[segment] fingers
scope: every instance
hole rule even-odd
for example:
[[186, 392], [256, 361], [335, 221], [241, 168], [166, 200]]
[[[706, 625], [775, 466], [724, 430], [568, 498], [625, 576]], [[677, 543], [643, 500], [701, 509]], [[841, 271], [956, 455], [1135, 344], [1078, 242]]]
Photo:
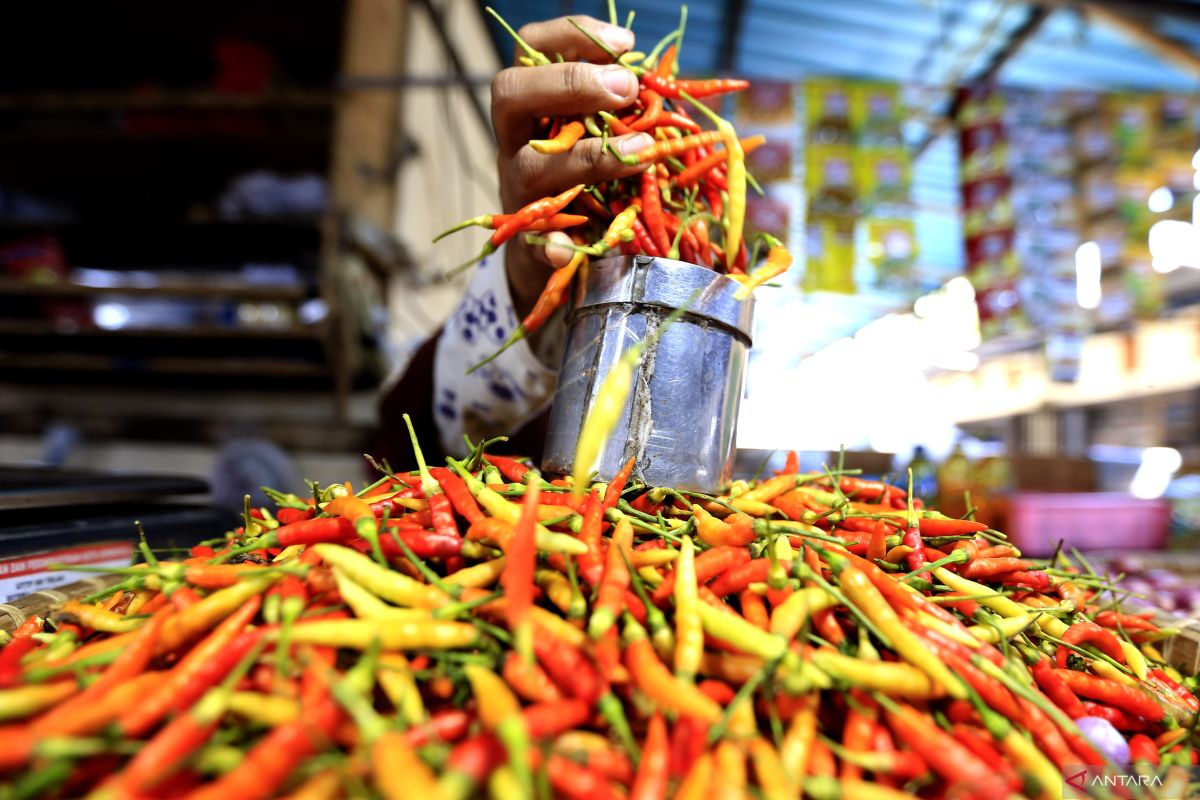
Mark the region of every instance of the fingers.
[[638, 83], [636, 76], [627, 69], [617, 66], [598, 66], [574, 62], [528, 68], [523, 67], [506, 69], [497, 74], [492, 85], [492, 116], [502, 154], [512, 154], [535, 134], [538, 118], [593, 113], [600, 110], [614, 111], [629, 105], [637, 97]]
[[574, 15], [569, 18], [563, 17], [542, 22], [531, 23], [522, 27], [518, 33], [529, 45], [545, 54], [553, 60], [557, 53], [566, 61], [590, 61], [596, 63], [608, 63], [612, 59], [607, 53], [571, 24], [571, 18], [616, 53], [621, 54], [632, 49], [635, 41], [633, 32], [628, 29], [608, 24], [586, 15]]
[[568, 235], [560, 231], [551, 232], [546, 238], [551, 242], [545, 245], [539, 255], [541, 259], [556, 269], [566, 265], [574, 257], [574, 251], [571, 246], [573, 242]]
[[[521, 203], [560, 191], [564, 188], [580, 183], [592, 185], [641, 173], [649, 164], [627, 165], [601, 148], [601, 139], [595, 137], [581, 140], [568, 152], [550, 155], [539, 154], [528, 146], [521, 148], [514, 157], [512, 167], [513, 183], [521, 188]], [[624, 156], [653, 144], [653, 138], [647, 134], [640, 133], [609, 139], [610, 143]]]

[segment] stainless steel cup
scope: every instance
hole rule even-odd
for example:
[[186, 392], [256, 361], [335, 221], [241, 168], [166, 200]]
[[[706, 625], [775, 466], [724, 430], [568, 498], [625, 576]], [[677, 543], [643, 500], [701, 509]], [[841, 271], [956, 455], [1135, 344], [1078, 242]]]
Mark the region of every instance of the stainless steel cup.
[[679, 261], [641, 256], [623, 256], [594, 261], [577, 280], [567, 318], [567, 340], [550, 418], [543, 468], [549, 472], [571, 473], [579, 432], [605, 375], [628, 347], [650, 335], [670, 312], [684, 306], [698, 289], [687, 313], [670, 327], [645, 355], [619, 424], [604, 446], [595, 467], [601, 480], [610, 480], [630, 457], [636, 458], [635, 474], [646, 484], [709, 492], [729, 482], [733, 464], [735, 427], [751, 339], [753, 299], [734, 300], [739, 283], [708, 269]]

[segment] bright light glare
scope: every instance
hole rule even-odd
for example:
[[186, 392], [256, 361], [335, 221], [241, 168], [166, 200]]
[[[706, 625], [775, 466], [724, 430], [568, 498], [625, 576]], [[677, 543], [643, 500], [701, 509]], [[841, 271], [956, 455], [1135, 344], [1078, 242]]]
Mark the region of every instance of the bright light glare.
[[1160, 186], [1151, 192], [1147, 202], [1150, 211], [1154, 213], [1164, 213], [1170, 210], [1174, 202], [1174, 198], [1170, 189], [1165, 186]]
[[1099, 306], [1101, 299], [1101, 253], [1099, 245], [1094, 240], [1080, 244], [1075, 254], [1075, 260], [1077, 277], [1076, 292], [1077, 302], [1080, 307], [1087, 309], [1094, 309]]
[[131, 313], [125, 305], [120, 303], [107, 302], [96, 305], [93, 312], [94, 323], [102, 329], [111, 330], [121, 329], [128, 323], [131, 317]]
[[977, 353], [969, 351], [940, 353], [933, 360], [933, 366], [950, 371], [971, 372], [978, 368], [980, 359]]
[[1150, 447], [1142, 451], [1142, 460], [1130, 484], [1130, 491], [1136, 498], [1151, 499], [1161, 497], [1166, 490], [1173, 474], [1182, 464], [1181, 454], [1173, 448], [1161, 447]]
[[1181, 266], [1200, 268], [1200, 243], [1196, 234], [1196, 228], [1191, 224], [1176, 220], [1161, 220], [1153, 225], [1149, 232], [1149, 247], [1154, 263], [1154, 268], [1161, 273], [1169, 272]]

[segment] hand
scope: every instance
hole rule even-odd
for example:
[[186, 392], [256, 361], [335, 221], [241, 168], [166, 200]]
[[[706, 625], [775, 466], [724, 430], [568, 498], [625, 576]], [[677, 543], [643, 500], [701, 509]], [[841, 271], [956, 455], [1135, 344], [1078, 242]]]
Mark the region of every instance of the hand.
[[[534, 67], [515, 67], [499, 71], [492, 84], [492, 119], [498, 142], [498, 175], [503, 211], [509, 213], [538, 198], [555, 194], [580, 183], [590, 185], [638, 173], [645, 165], [627, 166], [600, 148], [601, 140], [594, 137], [581, 139], [568, 153], [541, 155], [528, 146], [528, 140], [539, 137], [538, 121], [541, 117], [591, 114], [601, 110], [615, 111], [631, 104], [638, 95], [638, 80], [630, 70], [612, 64], [608, 55], [564, 17], [523, 26], [518, 33], [532, 47], [550, 56], [560, 54], [566, 62]], [[506, 271], [517, 313], [523, 317], [532, 307], [552, 269], [566, 264], [573, 254], [568, 248], [551, 245], [532, 247], [518, 237], [510, 241], [506, 250]], [[635, 43], [632, 31], [585, 16], [574, 16], [574, 20], [619, 54], [630, 51]], [[622, 154], [632, 153], [654, 142], [648, 133], [608, 139]], [[548, 239], [570, 242], [565, 233], [555, 232]]]

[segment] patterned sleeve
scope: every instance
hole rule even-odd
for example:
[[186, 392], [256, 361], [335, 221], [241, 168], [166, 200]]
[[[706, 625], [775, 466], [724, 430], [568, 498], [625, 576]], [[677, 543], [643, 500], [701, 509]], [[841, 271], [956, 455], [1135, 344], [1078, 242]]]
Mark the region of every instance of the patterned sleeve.
[[526, 340], [520, 341], [486, 366], [467, 376], [468, 368], [495, 352], [520, 322], [510, 297], [502, 250], [484, 260], [475, 271], [464, 297], [446, 324], [438, 342], [434, 363], [434, 412], [442, 446], [448, 454], [466, 454], [464, 434], [474, 441], [487, 437], [511, 434], [541, 412], [551, 399], [558, 374], [542, 362], [557, 363], [552, 354], [535, 353]]

